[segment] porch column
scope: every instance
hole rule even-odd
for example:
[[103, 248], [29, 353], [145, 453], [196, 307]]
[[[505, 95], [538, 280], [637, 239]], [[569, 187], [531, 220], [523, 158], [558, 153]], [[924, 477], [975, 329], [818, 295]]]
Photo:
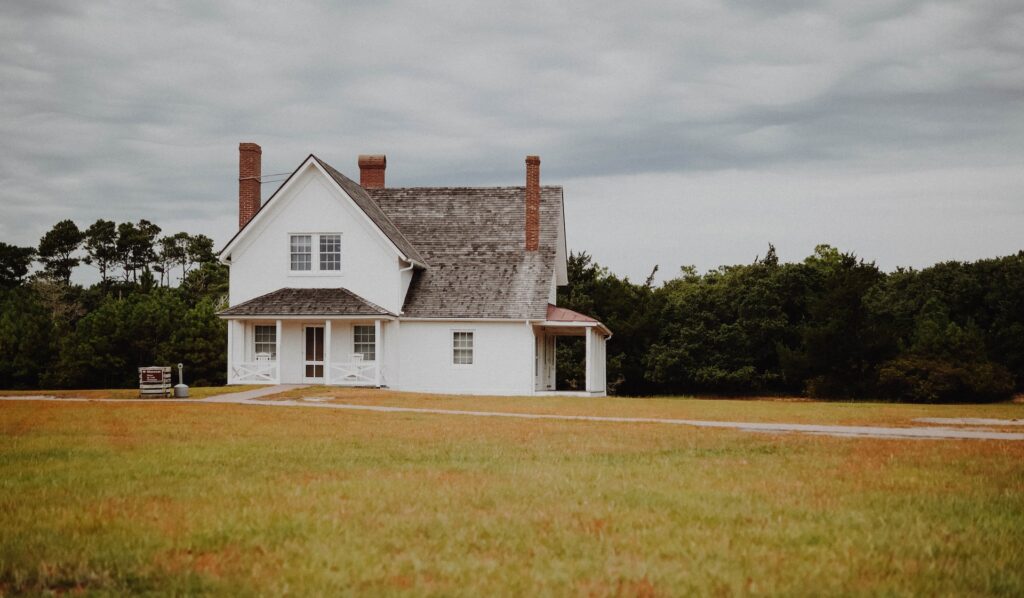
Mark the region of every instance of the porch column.
[[331, 344], [332, 332], [332, 321], [328, 319], [325, 322], [324, 356], [324, 385], [330, 385]]
[[593, 388], [593, 366], [594, 354], [593, 327], [585, 327], [585, 334], [585, 391], [591, 392]]
[[282, 333], [282, 322], [279, 318], [276, 322], [275, 346], [276, 364], [275, 366], [276, 370], [276, 383], [281, 385], [282, 375], [282, 355], [281, 351]]
[[382, 384], [382, 374], [383, 350], [382, 328], [380, 319], [374, 320], [375, 336], [375, 386], [379, 388]]
[[227, 365], [226, 380], [226, 384], [232, 384], [232, 369], [234, 361], [234, 342], [235, 320], [227, 320], [227, 352], [226, 367]]

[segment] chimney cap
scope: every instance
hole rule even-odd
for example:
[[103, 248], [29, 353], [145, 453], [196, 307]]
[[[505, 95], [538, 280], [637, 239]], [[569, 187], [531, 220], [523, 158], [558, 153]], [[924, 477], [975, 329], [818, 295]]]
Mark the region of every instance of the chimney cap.
[[358, 165], [361, 169], [365, 167], [372, 168], [382, 168], [386, 167], [386, 156], [382, 154], [377, 155], [361, 154], [358, 158]]
[[529, 155], [527, 156], [526, 157], [526, 163], [529, 164], [540, 164], [540, 157], [536, 155]]

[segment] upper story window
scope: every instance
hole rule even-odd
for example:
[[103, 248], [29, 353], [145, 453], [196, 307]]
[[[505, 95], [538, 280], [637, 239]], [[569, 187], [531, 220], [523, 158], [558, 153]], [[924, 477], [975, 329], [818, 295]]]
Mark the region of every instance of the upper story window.
[[319, 262], [320, 270], [333, 271], [340, 270], [341, 256], [341, 234], [322, 234], [319, 240]]
[[329, 233], [311, 234], [290, 234], [289, 249], [290, 254], [289, 267], [291, 272], [339, 272], [341, 268], [341, 233]]
[[308, 271], [312, 270], [312, 235], [291, 235], [290, 248], [290, 269], [293, 271]]

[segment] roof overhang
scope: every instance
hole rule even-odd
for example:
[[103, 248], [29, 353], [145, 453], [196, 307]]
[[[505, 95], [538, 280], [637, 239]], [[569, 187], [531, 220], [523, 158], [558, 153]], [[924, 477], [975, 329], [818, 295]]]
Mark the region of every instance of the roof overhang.
[[363, 320], [385, 320], [392, 321], [398, 319], [396, 316], [388, 315], [355, 315], [333, 314], [263, 314], [241, 315], [231, 315], [217, 314], [220, 319], [227, 320], [296, 320], [309, 321], [332, 320], [344, 320], [348, 321]]

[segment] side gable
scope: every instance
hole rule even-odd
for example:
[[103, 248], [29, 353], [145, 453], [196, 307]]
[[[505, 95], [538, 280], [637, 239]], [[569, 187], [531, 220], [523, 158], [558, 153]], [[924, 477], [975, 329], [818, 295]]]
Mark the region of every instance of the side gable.
[[244, 227], [239, 230], [218, 254], [222, 263], [229, 264], [231, 253], [263, 221], [270, 218], [277, 205], [274, 200], [288, 191], [297, 179], [296, 175], [311, 165], [324, 175], [342, 194], [350, 199], [400, 258], [422, 268], [428, 267], [426, 262], [417, 250], [373, 200], [370, 199], [361, 187], [322, 161], [311, 153], [289, 176], [285, 181], [260, 208]]

